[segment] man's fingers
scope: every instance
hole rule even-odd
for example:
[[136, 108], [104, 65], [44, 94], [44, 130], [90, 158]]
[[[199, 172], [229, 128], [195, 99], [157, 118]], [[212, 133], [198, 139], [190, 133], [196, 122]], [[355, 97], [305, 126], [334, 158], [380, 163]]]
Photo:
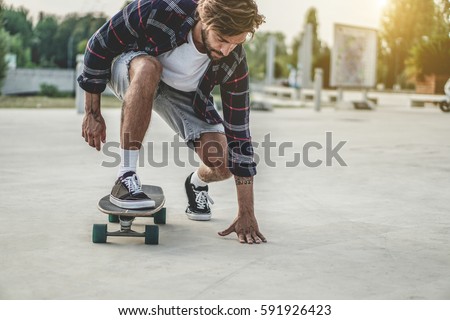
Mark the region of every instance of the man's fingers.
[[258, 244], [262, 242], [262, 241], [258, 235], [257, 236], [256, 232], [253, 231], [252, 234], [252, 238], [253, 238], [255, 243]]
[[101, 145], [100, 136], [96, 136], [98, 137], [94, 137], [94, 141], [95, 147], [97, 151], [100, 151], [101, 147]]
[[226, 229], [220, 232], [217, 233], [221, 236], [226, 236], [232, 233], [233, 232], [235, 232], [235, 223], [232, 224]]
[[258, 231], [256, 233], [259, 238], [260, 238], [262, 242], [267, 242], [266, 238]]
[[87, 140], [88, 144], [92, 147], [94, 147], [94, 140], [92, 135], [89, 135]]
[[251, 234], [249, 233], [247, 233], [246, 236], [246, 240], [248, 244], [253, 244], [254, 241]]
[[101, 140], [104, 144], [106, 141], [106, 125], [104, 125], [103, 128], [101, 135]]
[[243, 233], [239, 233], [241, 234], [238, 234], [238, 238], [240, 243], [246, 243], [245, 236]]

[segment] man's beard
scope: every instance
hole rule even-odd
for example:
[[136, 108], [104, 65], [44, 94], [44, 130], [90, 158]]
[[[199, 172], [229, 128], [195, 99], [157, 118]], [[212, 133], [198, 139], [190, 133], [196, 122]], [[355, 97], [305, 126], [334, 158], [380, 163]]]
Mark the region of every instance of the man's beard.
[[[201, 34], [203, 45], [208, 56], [211, 60], [219, 60], [223, 58], [224, 56], [221, 52], [212, 48], [208, 40], [206, 30], [202, 29], [201, 32]], [[215, 57], [211, 54], [214, 53], [220, 56], [220, 58]]]

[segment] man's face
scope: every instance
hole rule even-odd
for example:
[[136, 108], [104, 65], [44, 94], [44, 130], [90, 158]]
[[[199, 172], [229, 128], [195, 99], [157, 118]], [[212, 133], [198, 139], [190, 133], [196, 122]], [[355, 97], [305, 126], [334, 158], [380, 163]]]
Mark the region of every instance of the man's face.
[[201, 32], [203, 44], [210, 59], [215, 60], [219, 60], [228, 55], [235, 49], [238, 44], [243, 44], [246, 40], [248, 33], [245, 32], [236, 36], [222, 36], [213, 29], [208, 29], [202, 28]]

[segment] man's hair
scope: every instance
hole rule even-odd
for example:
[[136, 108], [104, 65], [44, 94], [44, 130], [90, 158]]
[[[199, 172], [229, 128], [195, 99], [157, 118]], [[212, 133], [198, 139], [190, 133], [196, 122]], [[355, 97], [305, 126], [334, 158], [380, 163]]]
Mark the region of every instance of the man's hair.
[[265, 17], [258, 13], [258, 8], [254, 0], [198, 0], [198, 15], [202, 23], [224, 36], [235, 36], [247, 32], [253, 36], [256, 30], [261, 24], [265, 22]]

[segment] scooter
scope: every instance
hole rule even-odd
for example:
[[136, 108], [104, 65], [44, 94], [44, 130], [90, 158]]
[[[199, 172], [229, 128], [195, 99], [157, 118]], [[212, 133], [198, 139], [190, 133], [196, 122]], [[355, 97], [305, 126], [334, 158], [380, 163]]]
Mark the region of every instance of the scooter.
[[450, 112], [450, 80], [449, 78], [444, 87], [444, 91], [447, 97], [447, 99], [439, 102], [439, 106], [442, 111], [445, 112]]
[[448, 100], [442, 100], [444, 101], [440, 101], [439, 104], [440, 109], [444, 112], [450, 112], [450, 105]]

